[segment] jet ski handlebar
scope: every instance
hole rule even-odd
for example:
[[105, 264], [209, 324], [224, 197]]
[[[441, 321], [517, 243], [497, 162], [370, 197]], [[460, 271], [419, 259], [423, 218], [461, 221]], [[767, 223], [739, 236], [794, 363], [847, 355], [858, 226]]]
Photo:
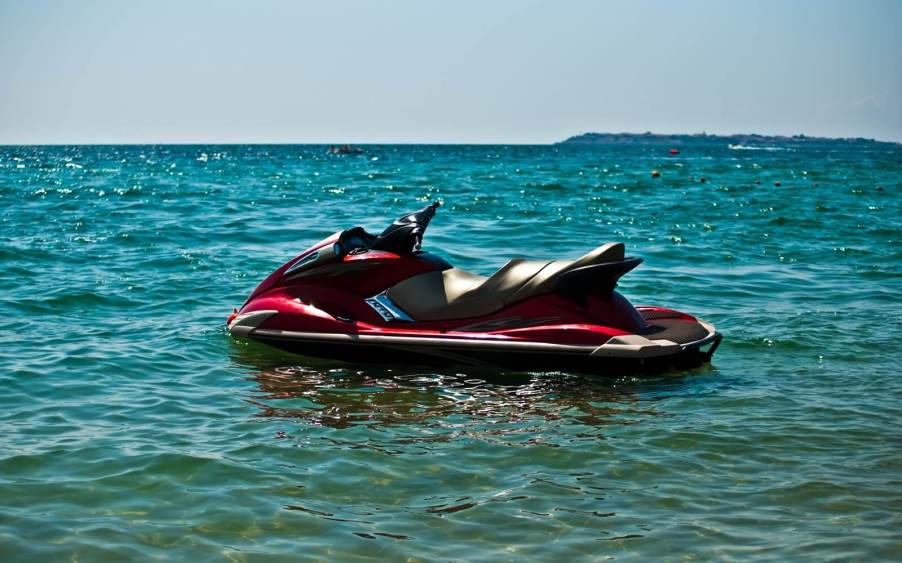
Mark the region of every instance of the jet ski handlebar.
[[375, 239], [370, 248], [374, 250], [379, 250], [403, 254], [409, 254], [420, 249], [425, 231], [430, 221], [435, 215], [437, 209], [442, 203], [436, 201], [417, 211], [403, 216], [396, 220]]

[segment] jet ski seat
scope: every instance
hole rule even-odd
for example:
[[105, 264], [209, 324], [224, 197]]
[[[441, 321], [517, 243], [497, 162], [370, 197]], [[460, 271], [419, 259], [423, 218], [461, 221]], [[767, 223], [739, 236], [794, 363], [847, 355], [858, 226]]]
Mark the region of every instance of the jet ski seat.
[[421, 321], [434, 321], [467, 318], [490, 314], [511, 303], [552, 291], [561, 275], [580, 267], [625, 260], [625, 249], [623, 243], [609, 243], [599, 247], [576, 260], [528, 261], [521, 258], [513, 259], [488, 278], [476, 275], [457, 268], [429, 272], [412, 277], [393, 286], [386, 292], [389, 299], [414, 319]]

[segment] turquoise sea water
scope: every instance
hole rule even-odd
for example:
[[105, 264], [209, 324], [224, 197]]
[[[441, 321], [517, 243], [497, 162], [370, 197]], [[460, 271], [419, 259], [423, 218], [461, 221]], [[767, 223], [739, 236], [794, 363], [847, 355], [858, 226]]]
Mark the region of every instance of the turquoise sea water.
[[[718, 146], [687, 148], [678, 157], [653, 148], [454, 146], [370, 146], [364, 156], [330, 157], [321, 146], [0, 147], [0, 514], [0, 560], [224, 560], [309, 559], [512, 560], [528, 557], [560, 560], [813, 559], [886, 560], [902, 558], [902, 344], [902, 148], [848, 149], [840, 144], [815, 149], [733, 150]], [[659, 377], [607, 379], [562, 373], [543, 374], [343, 365], [287, 355], [229, 339], [223, 321], [264, 276], [302, 249], [337, 230], [361, 223], [372, 231], [435, 198], [445, 201], [427, 234], [425, 247], [468, 269], [487, 274], [512, 257], [575, 257], [606, 241], [621, 240], [646, 262], [621, 281], [621, 291], [637, 304], [661, 304], [692, 312], [716, 324], [726, 337], [711, 366]]]

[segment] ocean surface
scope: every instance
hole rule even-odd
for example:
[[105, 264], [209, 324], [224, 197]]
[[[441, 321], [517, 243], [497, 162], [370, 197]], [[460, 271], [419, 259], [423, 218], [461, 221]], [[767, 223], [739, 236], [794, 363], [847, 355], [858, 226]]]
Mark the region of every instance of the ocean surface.
[[[732, 150], [725, 146], [685, 147], [676, 157], [659, 148], [538, 146], [365, 146], [364, 156], [329, 156], [324, 146], [146, 146], [0, 147], [0, 561], [179, 560], [183, 561], [338, 560], [482, 561], [493, 560], [900, 560], [902, 549], [902, 147], [851, 148], [841, 143], [827, 147]], [[677, 307], [710, 321], [726, 336], [712, 364], [688, 372], [614, 379], [570, 374], [351, 365], [293, 356], [231, 339], [223, 328], [227, 316], [268, 273], [326, 234], [360, 224], [373, 231], [436, 198], [445, 201], [429, 228], [424, 247], [467, 269], [488, 275], [511, 257], [573, 258], [606, 241], [620, 240], [646, 262], [621, 280], [620, 289], [633, 303]]]

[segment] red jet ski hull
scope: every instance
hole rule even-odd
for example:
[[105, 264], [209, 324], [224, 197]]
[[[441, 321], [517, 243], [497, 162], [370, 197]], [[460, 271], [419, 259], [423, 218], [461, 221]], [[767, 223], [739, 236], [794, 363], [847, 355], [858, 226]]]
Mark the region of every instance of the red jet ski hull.
[[651, 372], [697, 367], [710, 360], [722, 337], [710, 325], [687, 315], [661, 308], [641, 308], [640, 313], [674, 315], [667, 319], [669, 331], [660, 333], [660, 339], [679, 332], [692, 340], [670, 346], [643, 347], [635, 345], [559, 343], [538, 340], [541, 336], [552, 337], [556, 340], [588, 341], [593, 332], [599, 335], [599, 341], [611, 342], [616, 337], [606, 336], [596, 326], [576, 325], [548, 325], [515, 331], [470, 332], [411, 330], [400, 331], [368, 328], [343, 332], [310, 331], [268, 328], [264, 318], [259, 327], [251, 327], [258, 319], [236, 317], [237, 323], [233, 323], [232, 334], [245, 337], [294, 354], [359, 363], [436, 366], [472, 365], [493, 366], [526, 371], [564, 371], [616, 375], [634, 371]]
[[302, 253], [271, 274], [254, 291], [242, 307], [228, 318], [229, 333], [296, 354], [355, 362], [442, 366], [459, 365], [484, 365], [531, 371], [571, 371], [607, 374], [692, 367], [708, 362], [722, 339], [713, 326], [690, 315], [662, 307], [634, 307], [614, 289], [617, 279], [641, 261], [623, 256], [623, 245], [608, 244], [575, 261], [528, 262], [515, 259], [488, 279], [458, 270], [434, 255], [416, 250], [436, 205], [398, 220], [378, 238], [356, 228], [333, 235]]

